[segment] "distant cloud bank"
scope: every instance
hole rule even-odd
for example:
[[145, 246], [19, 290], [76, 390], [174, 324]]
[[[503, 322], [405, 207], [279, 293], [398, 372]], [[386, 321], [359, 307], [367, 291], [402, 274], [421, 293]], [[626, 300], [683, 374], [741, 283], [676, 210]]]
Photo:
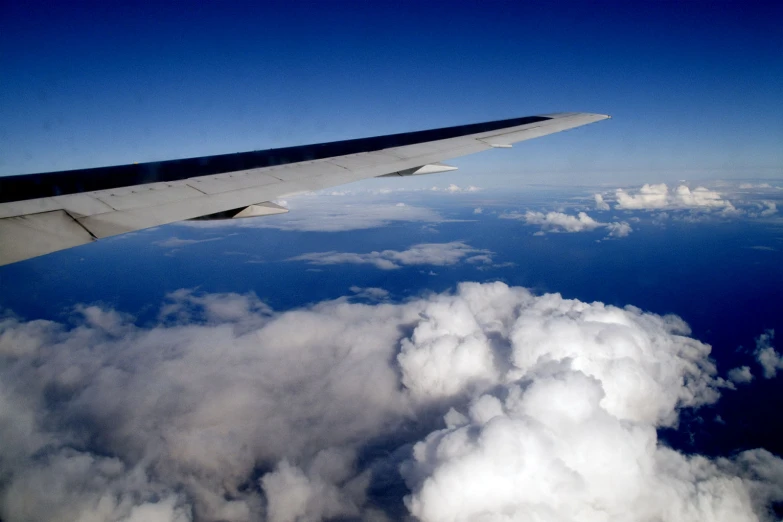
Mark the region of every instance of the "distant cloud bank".
[[666, 183], [654, 184], [646, 184], [635, 190], [619, 188], [612, 193], [594, 193], [595, 209], [599, 211], [615, 210], [672, 212], [683, 211], [689, 211], [689, 215], [681, 219], [700, 221], [711, 216], [724, 217], [775, 218], [778, 214], [778, 202], [771, 198], [777, 197], [777, 187], [773, 187], [767, 183], [744, 183], [714, 182], [718, 190], [700, 186], [692, 188], [683, 183], [671, 188]]

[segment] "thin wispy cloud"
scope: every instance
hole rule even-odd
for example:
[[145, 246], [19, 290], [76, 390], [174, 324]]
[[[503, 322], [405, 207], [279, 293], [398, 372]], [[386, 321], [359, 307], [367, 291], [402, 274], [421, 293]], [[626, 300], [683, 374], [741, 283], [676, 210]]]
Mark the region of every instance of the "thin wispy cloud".
[[492, 252], [487, 250], [474, 248], [460, 240], [446, 243], [428, 243], [418, 244], [402, 251], [388, 250], [365, 253], [339, 252], [335, 251], [307, 253], [287, 259], [291, 261], [301, 261], [314, 265], [357, 264], [368, 264], [383, 270], [392, 270], [407, 266], [423, 265], [446, 266], [454, 265], [463, 261], [475, 264], [492, 264]]
[[237, 227], [246, 228], [263, 228], [287, 231], [316, 232], [340, 232], [384, 227], [394, 223], [418, 222], [423, 223], [440, 223], [446, 221], [437, 211], [424, 207], [405, 204], [388, 203], [359, 202], [350, 204], [336, 203], [328, 198], [309, 196], [290, 200], [290, 214], [231, 220], [212, 221], [191, 221], [180, 223], [185, 226], [204, 228]]
[[389, 299], [390, 294], [386, 289], [375, 287], [364, 287], [352, 286], [348, 289], [354, 293], [354, 297], [367, 299], [374, 301], [380, 301]]
[[605, 202], [602, 195], [597, 193], [595, 195], [594, 193], [595, 206], [596, 210], [604, 211], [606, 210], [610, 210], [610, 208], [609, 204]]
[[353, 190], [347, 189], [319, 191], [313, 194], [319, 195], [334, 196], [350, 196], [373, 195], [384, 195], [406, 193], [423, 193], [432, 192], [446, 194], [451, 194], [474, 193], [482, 191], [481, 187], [470, 185], [463, 187], [452, 183], [444, 187], [436, 185], [424, 188], [404, 187], [395, 188], [385, 187], [374, 189]]
[[481, 191], [481, 188], [471, 185], [465, 187], [461, 187], [457, 185], [453, 184], [449, 184], [447, 187], [442, 189], [438, 187], [434, 186], [430, 188], [431, 191], [453, 193], [472, 193]]
[[179, 248], [190, 245], [195, 244], [216, 241], [223, 239], [223, 238], [192, 239], [181, 239], [175, 236], [167, 239], [153, 242], [154, 245], [166, 248]]

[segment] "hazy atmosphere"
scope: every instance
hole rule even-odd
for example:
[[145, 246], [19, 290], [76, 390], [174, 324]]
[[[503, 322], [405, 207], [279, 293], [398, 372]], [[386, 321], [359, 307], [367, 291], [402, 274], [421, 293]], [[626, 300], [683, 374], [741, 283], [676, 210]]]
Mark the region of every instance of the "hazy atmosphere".
[[783, 6], [765, 2], [533, 3], [413, 2], [223, 3], [212, 6], [178, 3], [30, 3], [0, 6], [0, 176], [190, 157], [348, 139], [555, 112], [582, 111], [609, 114], [612, 120], [448, 161], [458, 171], [413, 177], [373, 179], [278, 199], [288, 214], [223, 221], [189, 221], [142, 230], [0, 267], [0, 521], [116, 522], [455, 521], [774, 521], [783, 518], [783, 345], [783, 32]]

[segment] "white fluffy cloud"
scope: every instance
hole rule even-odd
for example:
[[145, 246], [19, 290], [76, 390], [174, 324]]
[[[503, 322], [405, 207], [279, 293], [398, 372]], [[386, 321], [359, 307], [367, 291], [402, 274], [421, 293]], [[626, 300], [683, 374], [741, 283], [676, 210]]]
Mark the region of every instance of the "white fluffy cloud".
[[606, 203], [601, 194], [596, 193], [594, 195], [596, 210], [600, 210], [602, 211], [606, 210], [610, 210], [610, 207], [608, 203]]
[[743, 384], [751, 382], [754, 378], [750, 369], [748, 366], [742, 366], [740, 367], [734, 368], [727, 372], [727, 376], [730, 381], [736, 384]]
[[783, 368], [783, 356], [777, 352], [771, 343], [774, 337], [774, 330], [768, 330], [756, 339], [756, 346], [755, 355], [758, 363], [762, 366], [765, 378], [772, 378], [776, 376], [778, 370]]
[[344, 298], [282, 313], [273, 312], [253, 295], [174, 293], [163, 303], [159, 324], [140, 326], [122, 312], [81, 306], [67, 322], [25, 321], [6, 315], [0, 323], [0, 515], [3, 520], [246, 521], [320, 520], [335, 517], [382, 520], [401, 517], [402, 496], [412, 515], [425, 522], [472, 520], [616, 520], [737, 521], [769, 519], [768, 504], [783, 499], [783, 461], [762, 450], [745, 451], [727, 460], [681, 454], [657, 442], [656, 427], [675, 425], [679, 408], [692, 408], [718, 400], [716, 369], [709, 358], [710, 347], [689, 337], [688, 327], [677, 317], [566, 299], [557, 294], [537, 295], [501, 284], [464, 283], [454, 293], [434, 294], [400, 303], [353, 303]]
[[430, 190], [438, 192], [441, 191], [451, 193], [468, 193], [477, 192], [481, 190], [480, 188], [472, 185], [465, 187], [461, 187], [457, 185], [453, 184], [449, 184], [447, 187], [442, 189], [436, 186], [432, 186]]
[[775, 202], [766, 200], [762, 202], [765, 208], [760, 212], [760, 216], [767, 217], [773, 215], [777, 213], [777, 205]]
[[573, 216], [558, 212], [550, 212], [546, 213], [529, 211], [524, 214], [524, 220], [529, 224], [541, 225], [543, 230], [574, 232], [589, 231], [601, 227], [603, 224], [595, 220], [584, 212], [579, 212], [578, 216]]
[[501, 214], [499, 218], [508, 219], [516, 219], [524, 221], [528, 224], [541, 226], [541, 232], [566, 232], [570, 233], [590, 231], [600, 228], [606, 228], [609, 232], [608, 237], [627, 237], [633, 229], [627, 222], [620, 222], [604, 223], [597, 221], [584, 212], [579, 212], [577, 216], [574, 216], [559, 212], [549, 212], [545, 214], [541, 212], [528, 211], [525, 213], [513, 212]]
[[444, 266], [453, 265], [465, 260], [470, 263], [478, 263], [487, 264], [492, 262], [491, 251], [474, 248], [463, 242], [455, 241], [447, 243], [428, 243], [415, 245], [403, 251], [388, 250], [365, 253], [338, 252], [334, 251], [309, 253], [290, 258], [289, 261], [302, 261], [315, 265], [352, 264], [369, 264], [384, 270], [391, 270], [413, 265], [427, 265]]
[[617, 209], [640, 210], [675, 209], [704, 209], [709, 210], [716, 209], [728, 214], [739, 212], [731, 202], [723, 198], [721, 194], [703, 187], [698, 187], [692, 190], [685, 185], [679, 185], [671, 191], [665, 183], [659, 184], [644, 184], [635, 195], [618, 188], [615, 193]]
[[388, 299], [390, 295], [388, 291], [384, 289], [376, 287], [365, 287], [352, 286], [348, 289], [354, 293], [356, 297], [377, 301]]
[[625, 237], [629, 235], [633, 230], [631, 226], [626, 222], [613, 222], [606, 225], [610, 237]]

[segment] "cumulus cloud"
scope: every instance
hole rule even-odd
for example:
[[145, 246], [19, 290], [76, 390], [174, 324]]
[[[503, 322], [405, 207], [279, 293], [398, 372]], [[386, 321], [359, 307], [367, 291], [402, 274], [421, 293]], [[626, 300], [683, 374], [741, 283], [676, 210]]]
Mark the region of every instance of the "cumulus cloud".
[[756, 347], [755, 354], [757, 362], [763, 367], [764, 378], [772, 378], [776, 376], [778, 370], [783, 368], [783, 356], [777, 352], [771, 343], [774, 337], [774, 330], [768, 330], [756, 339]]
[[472, 185], [464, 188], [454, 184], [450, 184], [445, 188], [440, 188], [436, 186], [432, 186], [430, 190], [438, 192], [440, 191], [450, 193], [466, 193], [477, 192], [481, 190], [480, 188]]
[[743, 384], [751, 382], [753, 380], [753, 376], [749, 367], [747, 366], [743, 366], [731, 369], [727, 374], [728, 379], [733, 383], [738, 384]]
[[633, 230], [630, 225], [626, 222], [613, 222], [606, 225], [608, 232], [609, 237], [625, 237], [629, 235]]
[[615, 195], [617, 203], [615, 208], [632, 210], [685, 209], [721, 210], [725, 214], [737, 213], [738, 211], [731, 202], [723, 198], [721, 194], [703, 187], [698, 187], [692, 190], [687, 185], [679, 185], [671, 191], [665, 183], [659, 184], [645, 184], [634, 195], [622, 189], [617, 189]]
[[574, 216], [559, 212], [549, 212], [545, 214], [541, 212], [528, 211], [525, 213], [513, 212], [501, 214], [499, 218], [508, 219], [516, 219], [524, 221], [528, 224], [541, 226], [541, 233], [552, 232], [566, 232], [570, 233], [590, 231], [600, 228], [606, 228], [609, 233], [607, 237], [627, 237], [633, 229], [627, 222], [602, 223], [597, 221], [584, 212], [579, 212], [577, 216]]
[[772, 201], [765, 201], [761, 202], [766, 208], [760, 212], [760, 216], [767, 217], [773, 215], [777, 213], [777, 204]]
[[157, 241], [153, 243], [154, 245], [166, 248], [177, 248], [194, 244], [215, 241], [223, 239], [221, 238], [195, 239], [182, 239], [175, 236], [164, 240]]
[[336, 251], [307, 253], [287, 259], [291, 261], [302, 261], [315, 265], [350, 264], [369, 264], [383, 270], [394, 270], [404, 266], [423, 265], [447, 266], [456, 264], [464, 260], [470, 263], [492, 263], [492, 252], [484, 249], [476, 249], [461, 241], [456, 241], [447, 243], [426, 243], [414, 245], [403, 251], [388, 250], [365, 253], [337, 252]]
[[596, 210], [604, 211], [606, 210], [610, 210], [610, 208], [609, 204], [605, 202], [602, 195], [597, 193], [594, 195]]
[[343, 298], [285, 312], [273, 312], [253, 294], [203, 294], [182, 290], [166, 298], [158, 323], [140, 326], [124, 313], [95, 307], [80, 307], [67, 322], [25, 321], [7, 314], [0, 321], [0, 513], [2, 520], [271, 521], [352, 518], [383, 520], [404, 518], [403, 509], [424, 522], [472, 520], [619, 520], [746, 521], [771, 518], [770, 503], [783, 499], [783, 461], [761, 449], [717, 459], [682, 454], [658, 442], [655, 428], [677, 424], [678, 411], [718, 400], [716, 369], [709, 357], [710, 347], [690, 337], [687, 325], [677, 317], [532, 293], [500, 283], [463, 283], [453, 293], [431, 294], [399, 303], [359, 304]]
[[384, 289], [376, 287], [364, 287], [352, 286], [348, 289], [355, 294], [355, 297], [365, 298], [366, 299], [378, 301], [388, 299], [389, 295], [390, 295], [388, 291]]
[[558, 212], [550, 212], [546, 213], [529, 211], [524, 214], [524, 220], [529, 224], [541, 225], [543, 230], [573, 232], [589, 231], [600, 227], [604, 224], [598, 222], [589, 216], [584, 212], [579, 212], [578, 216], [573, 216]]

